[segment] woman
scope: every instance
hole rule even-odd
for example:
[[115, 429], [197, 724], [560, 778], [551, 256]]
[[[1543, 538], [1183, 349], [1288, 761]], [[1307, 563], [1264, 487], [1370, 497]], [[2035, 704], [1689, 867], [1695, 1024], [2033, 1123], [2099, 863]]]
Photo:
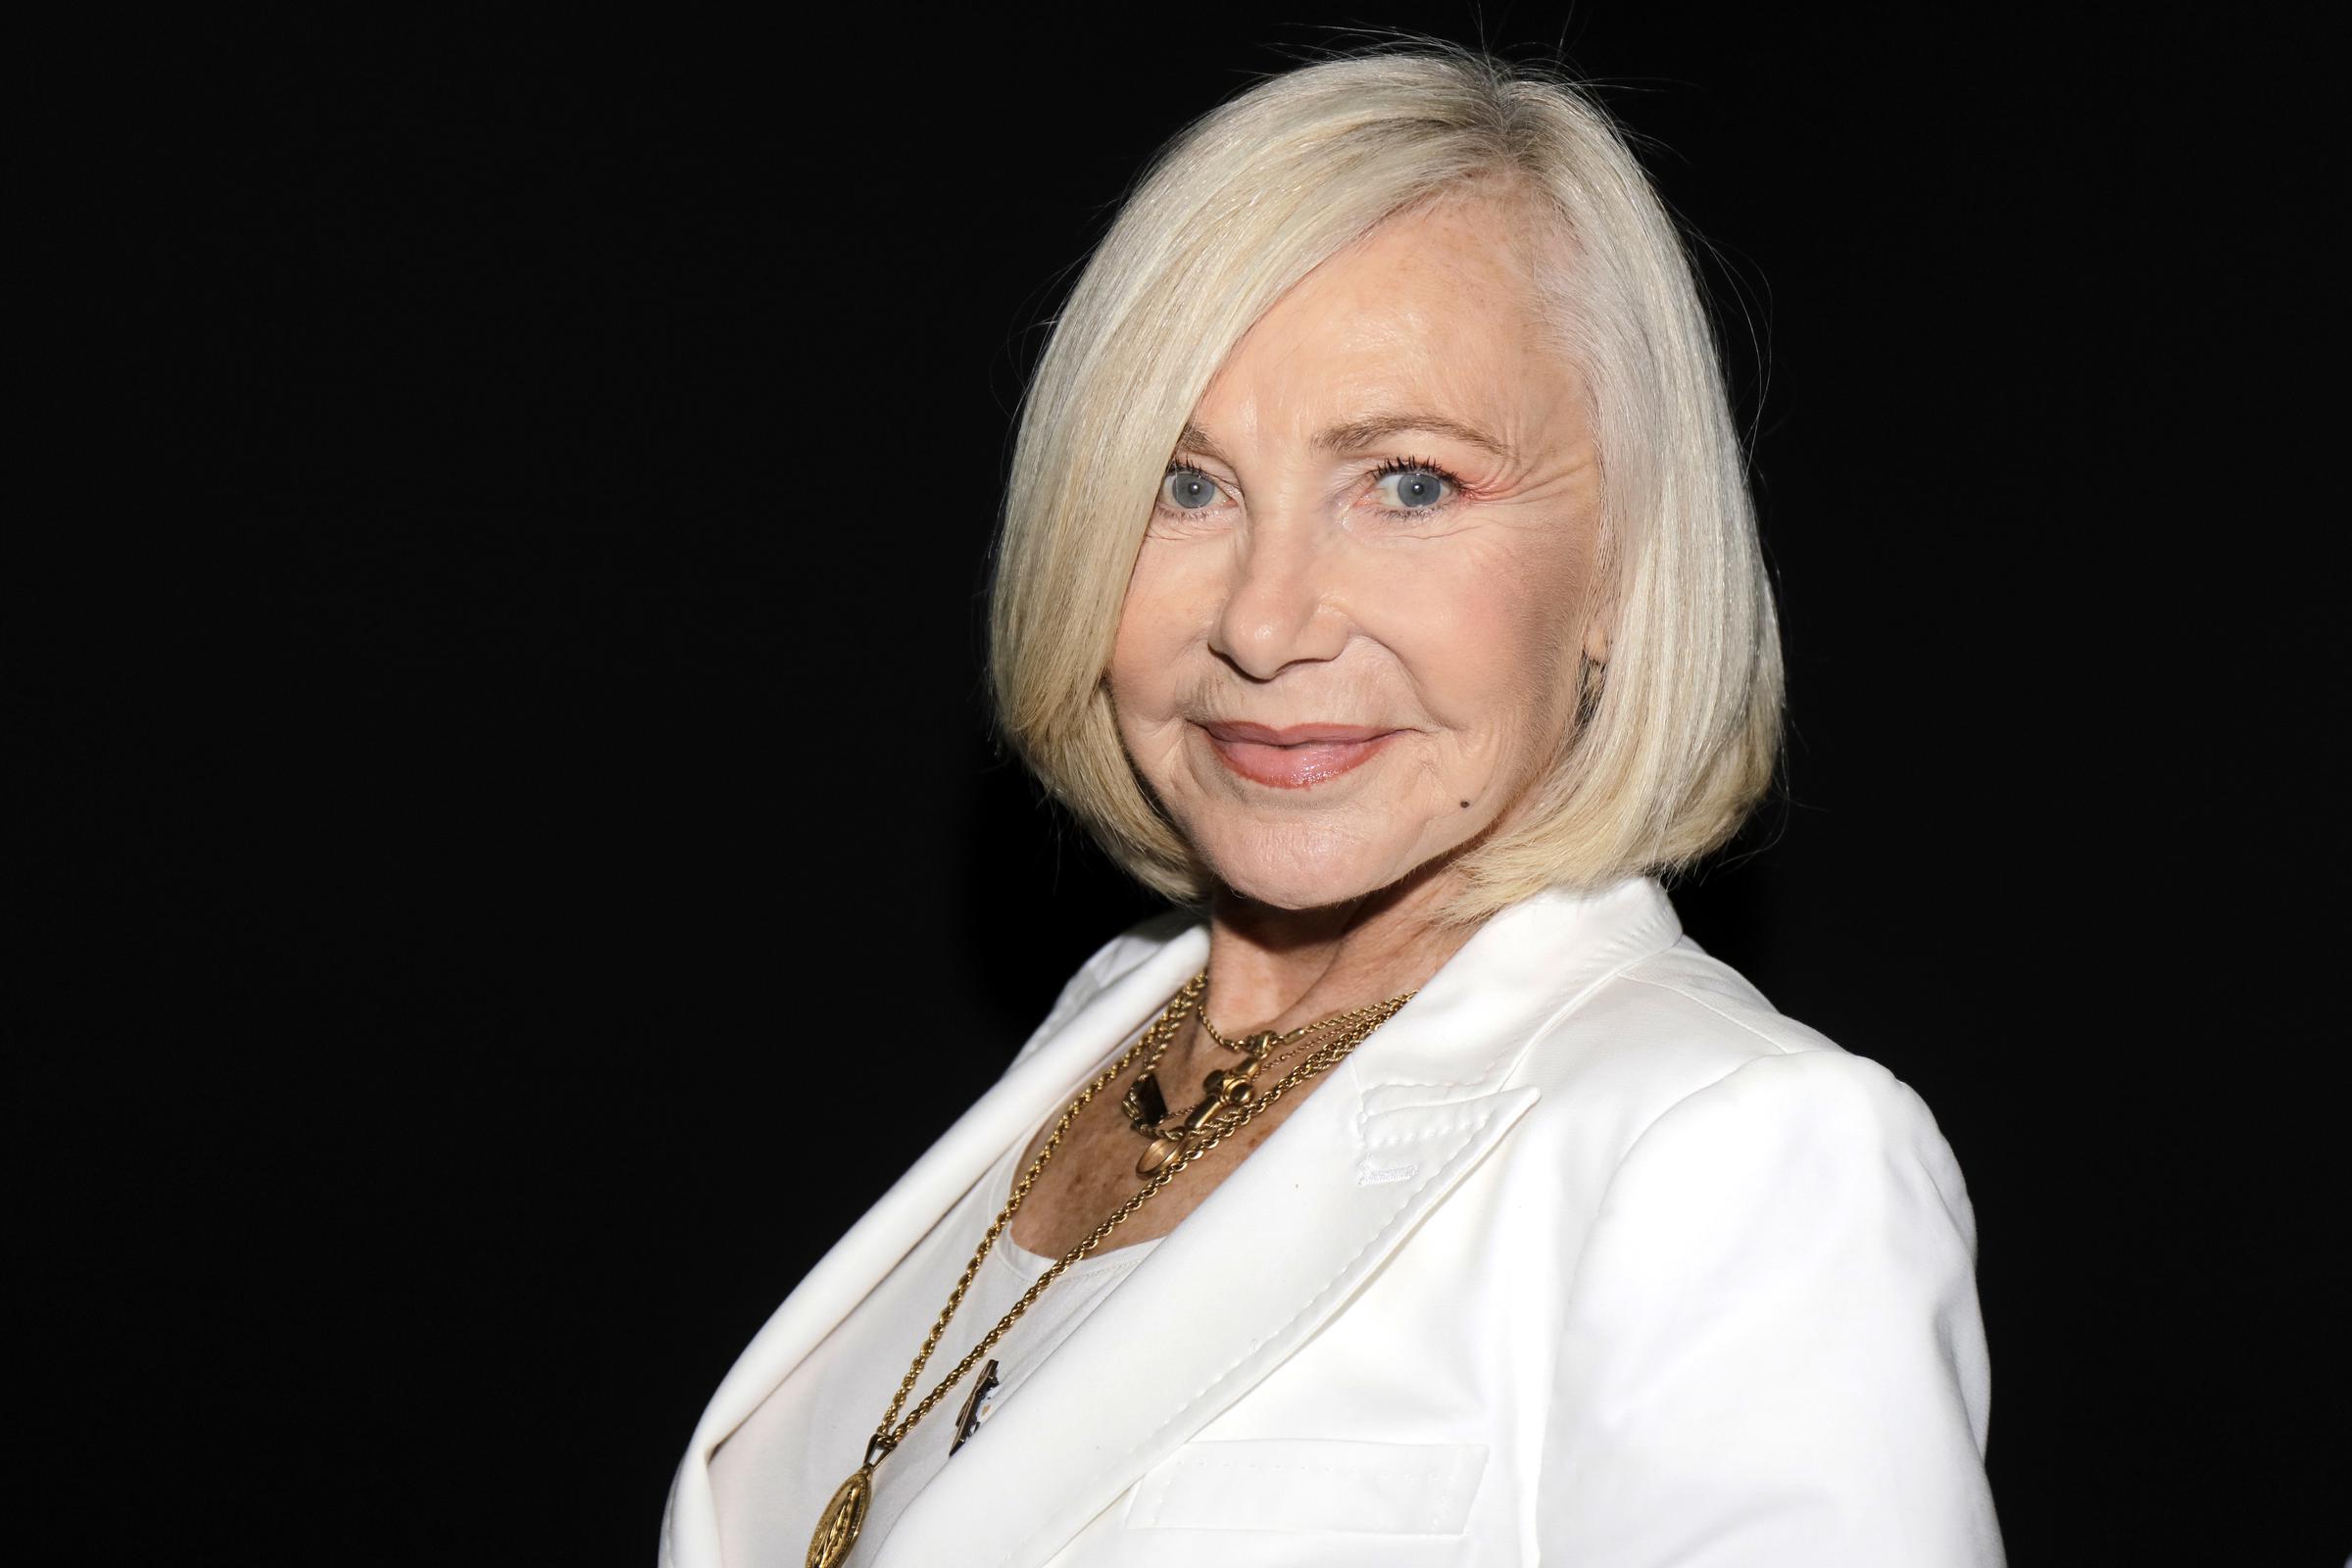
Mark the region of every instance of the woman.
[[1468, 53], [1423, 48], [1341, 58], [1262, 82], [1175, 140], [1130, 198], [1060, 316], [1024, 408], [995, 583], [992, 653], [1004, 729], [1041, 778], [1174, 911], [1109, 942], [1077, 975], [1004, 1075], [807, 1276], [712, 1399], [672, 1491], [662, 1554], [679, 1568], [774, 1563], [928, 1564], [1983, 1564], [2001, 1560], [1983, 1466], [1989, 1386], [1963, 1179], [1924, 1104], [1884, 1069], [1789, 1019], [1683, 935], [1658, 878], [1724, 843], [1770, 780], [1780, 729], [1777, 633], [1714, 352], [1677, 235], [1617, 134], [1575, 89]]

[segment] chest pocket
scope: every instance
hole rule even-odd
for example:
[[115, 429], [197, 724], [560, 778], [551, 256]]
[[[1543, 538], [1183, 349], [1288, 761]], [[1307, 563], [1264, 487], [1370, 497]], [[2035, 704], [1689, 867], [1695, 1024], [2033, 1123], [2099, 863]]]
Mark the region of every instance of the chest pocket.
[[1334, 1440], [1254, 1440], [1185, 1444], [1141, 1478], [1122, 1526], [1128, 1531], [1200, 1530], [1457, 1535], [1464, 1530], [1489, 1453], [1485, 1445], [1410, 1445]]

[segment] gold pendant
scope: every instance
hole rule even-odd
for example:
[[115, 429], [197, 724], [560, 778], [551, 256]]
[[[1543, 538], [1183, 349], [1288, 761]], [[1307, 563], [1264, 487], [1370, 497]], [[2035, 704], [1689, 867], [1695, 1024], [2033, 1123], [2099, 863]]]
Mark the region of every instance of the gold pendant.
[[869, 1462], [851, 1475], [836, 1491], [811, 1539], [805, 1568], [836, 1568], [848, 1558], [865, 1520], [871, 1495], [871, 1477], [873, 1465]]
[[1130, 1088], [1122, 1101], [1122, 1108], [1139, 1130], [1156, 1130], [1159, 1123], [1167, 1119], [1169, 1112], [1162, 1092], [1154, 1074], [1147, 1072]]

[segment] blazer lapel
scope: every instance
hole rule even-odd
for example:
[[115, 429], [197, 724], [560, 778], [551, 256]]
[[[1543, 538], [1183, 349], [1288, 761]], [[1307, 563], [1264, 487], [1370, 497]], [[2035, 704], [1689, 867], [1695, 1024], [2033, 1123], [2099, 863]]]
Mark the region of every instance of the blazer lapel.
[[708, 1405], [673, 1487], [663, 1530], [663, 1562], [716, 1568], [719, 1560], [708, 1467], [711, 1453], [1004, 1152], [1068, 1100], [1118, 1045], [1152, 1016], [1206, 958], [1206, 929], [1195, 925], [1181, 931], [1110, 980], [1058, 1029], [1050, 1026], [1017, 1056], [1003, 1078], [956, 1121], [807, 1274], [741, 1354]]
[[1656, 883], [1638, 878], [1597, 897], [1546, 892], [1494, 917], [1400, 1012], [1353, 1053], [1034, 1370], [904, 1513], [875, 1560], [876, 1568], [924, 1568], [941, 1562], [1017, 1568], [1043, 1563], [1149, 1469], [1252, 1387], [1336, 1312], [1539, 1100], [1535, 1087], [1502, 1088], [1531, 1040], [1609, 973], [1674, 941], [1680, 926]]

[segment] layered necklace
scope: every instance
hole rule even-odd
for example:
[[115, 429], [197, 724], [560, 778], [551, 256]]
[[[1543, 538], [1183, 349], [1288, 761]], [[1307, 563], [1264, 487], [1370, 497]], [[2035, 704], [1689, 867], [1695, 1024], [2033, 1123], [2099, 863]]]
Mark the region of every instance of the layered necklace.
[[1186, 1112], [1171, 1112], [1155, 1071], [1168, 1037], [1155, 1046], [1120, 1104], [1132, 1127], [1152, 1142], [1138, 1162], [1137, 1174], [1149, 1177], [1238, 1119], [1258, 1097], [1257, 1077], [1267, 1066], [1295, 1055], [1307, 1041], [1318, 1037], [1347, 1038], [1348, 1050], [1410, 1000], [1411, 993], [1278, 1034], [1263, 1031], [1234, 1042], [1218, 1032], [1202, 1009], [1196, 1012], [1204, 1034], [1219, 1047], [1242, 1054], [1239, 1065], [1215, 1068], [1203, 1079], [1204, 1097]]
[[[1117, 1227], [1196, 1161], [1276, 1104], [1295, 1088], [1333, 1067], [1413, 997], [1408, 993], [1278, 1035], [1267, 1031], [1231, 1042], [1212, 1027], [1204, 1010], [1207, 977], [1204, 969], [1181, 987], [1152, 1025], [1075, 1096], [987, 1229], [866, 1446], [863, 1463], [838, 1487], [812, 1534], [806, 1568], [837, 1568], [851, 1553], [869, 1509], [875, 1468], [1000, 1340], [1054, 1281], [1094, 1250]], [[1121, 1103], [1131, 1125], [1152, 1142], [1137, 1169], [1145, 1185], [1035, 1280], [991, 1330], [901, 1420], [901, 1412], [974, 1280], [991, 1246], [1004, 1232], [1076, 1117], [1095, 1097], [1141, 1057], [1145, 1068]], [[1244, 1057], [1236, 1067], [1213, 1070], [1204, 1081], [1206, 1097], [1187, 1112], [1170, 1112], [1153, 1070], [1189, 1016], [1197, 1016], [1211, 1042]], [[1261, 1090], [1256, 1079], [1271, 1063], [1297, 1057], [1282, 1079]]]

